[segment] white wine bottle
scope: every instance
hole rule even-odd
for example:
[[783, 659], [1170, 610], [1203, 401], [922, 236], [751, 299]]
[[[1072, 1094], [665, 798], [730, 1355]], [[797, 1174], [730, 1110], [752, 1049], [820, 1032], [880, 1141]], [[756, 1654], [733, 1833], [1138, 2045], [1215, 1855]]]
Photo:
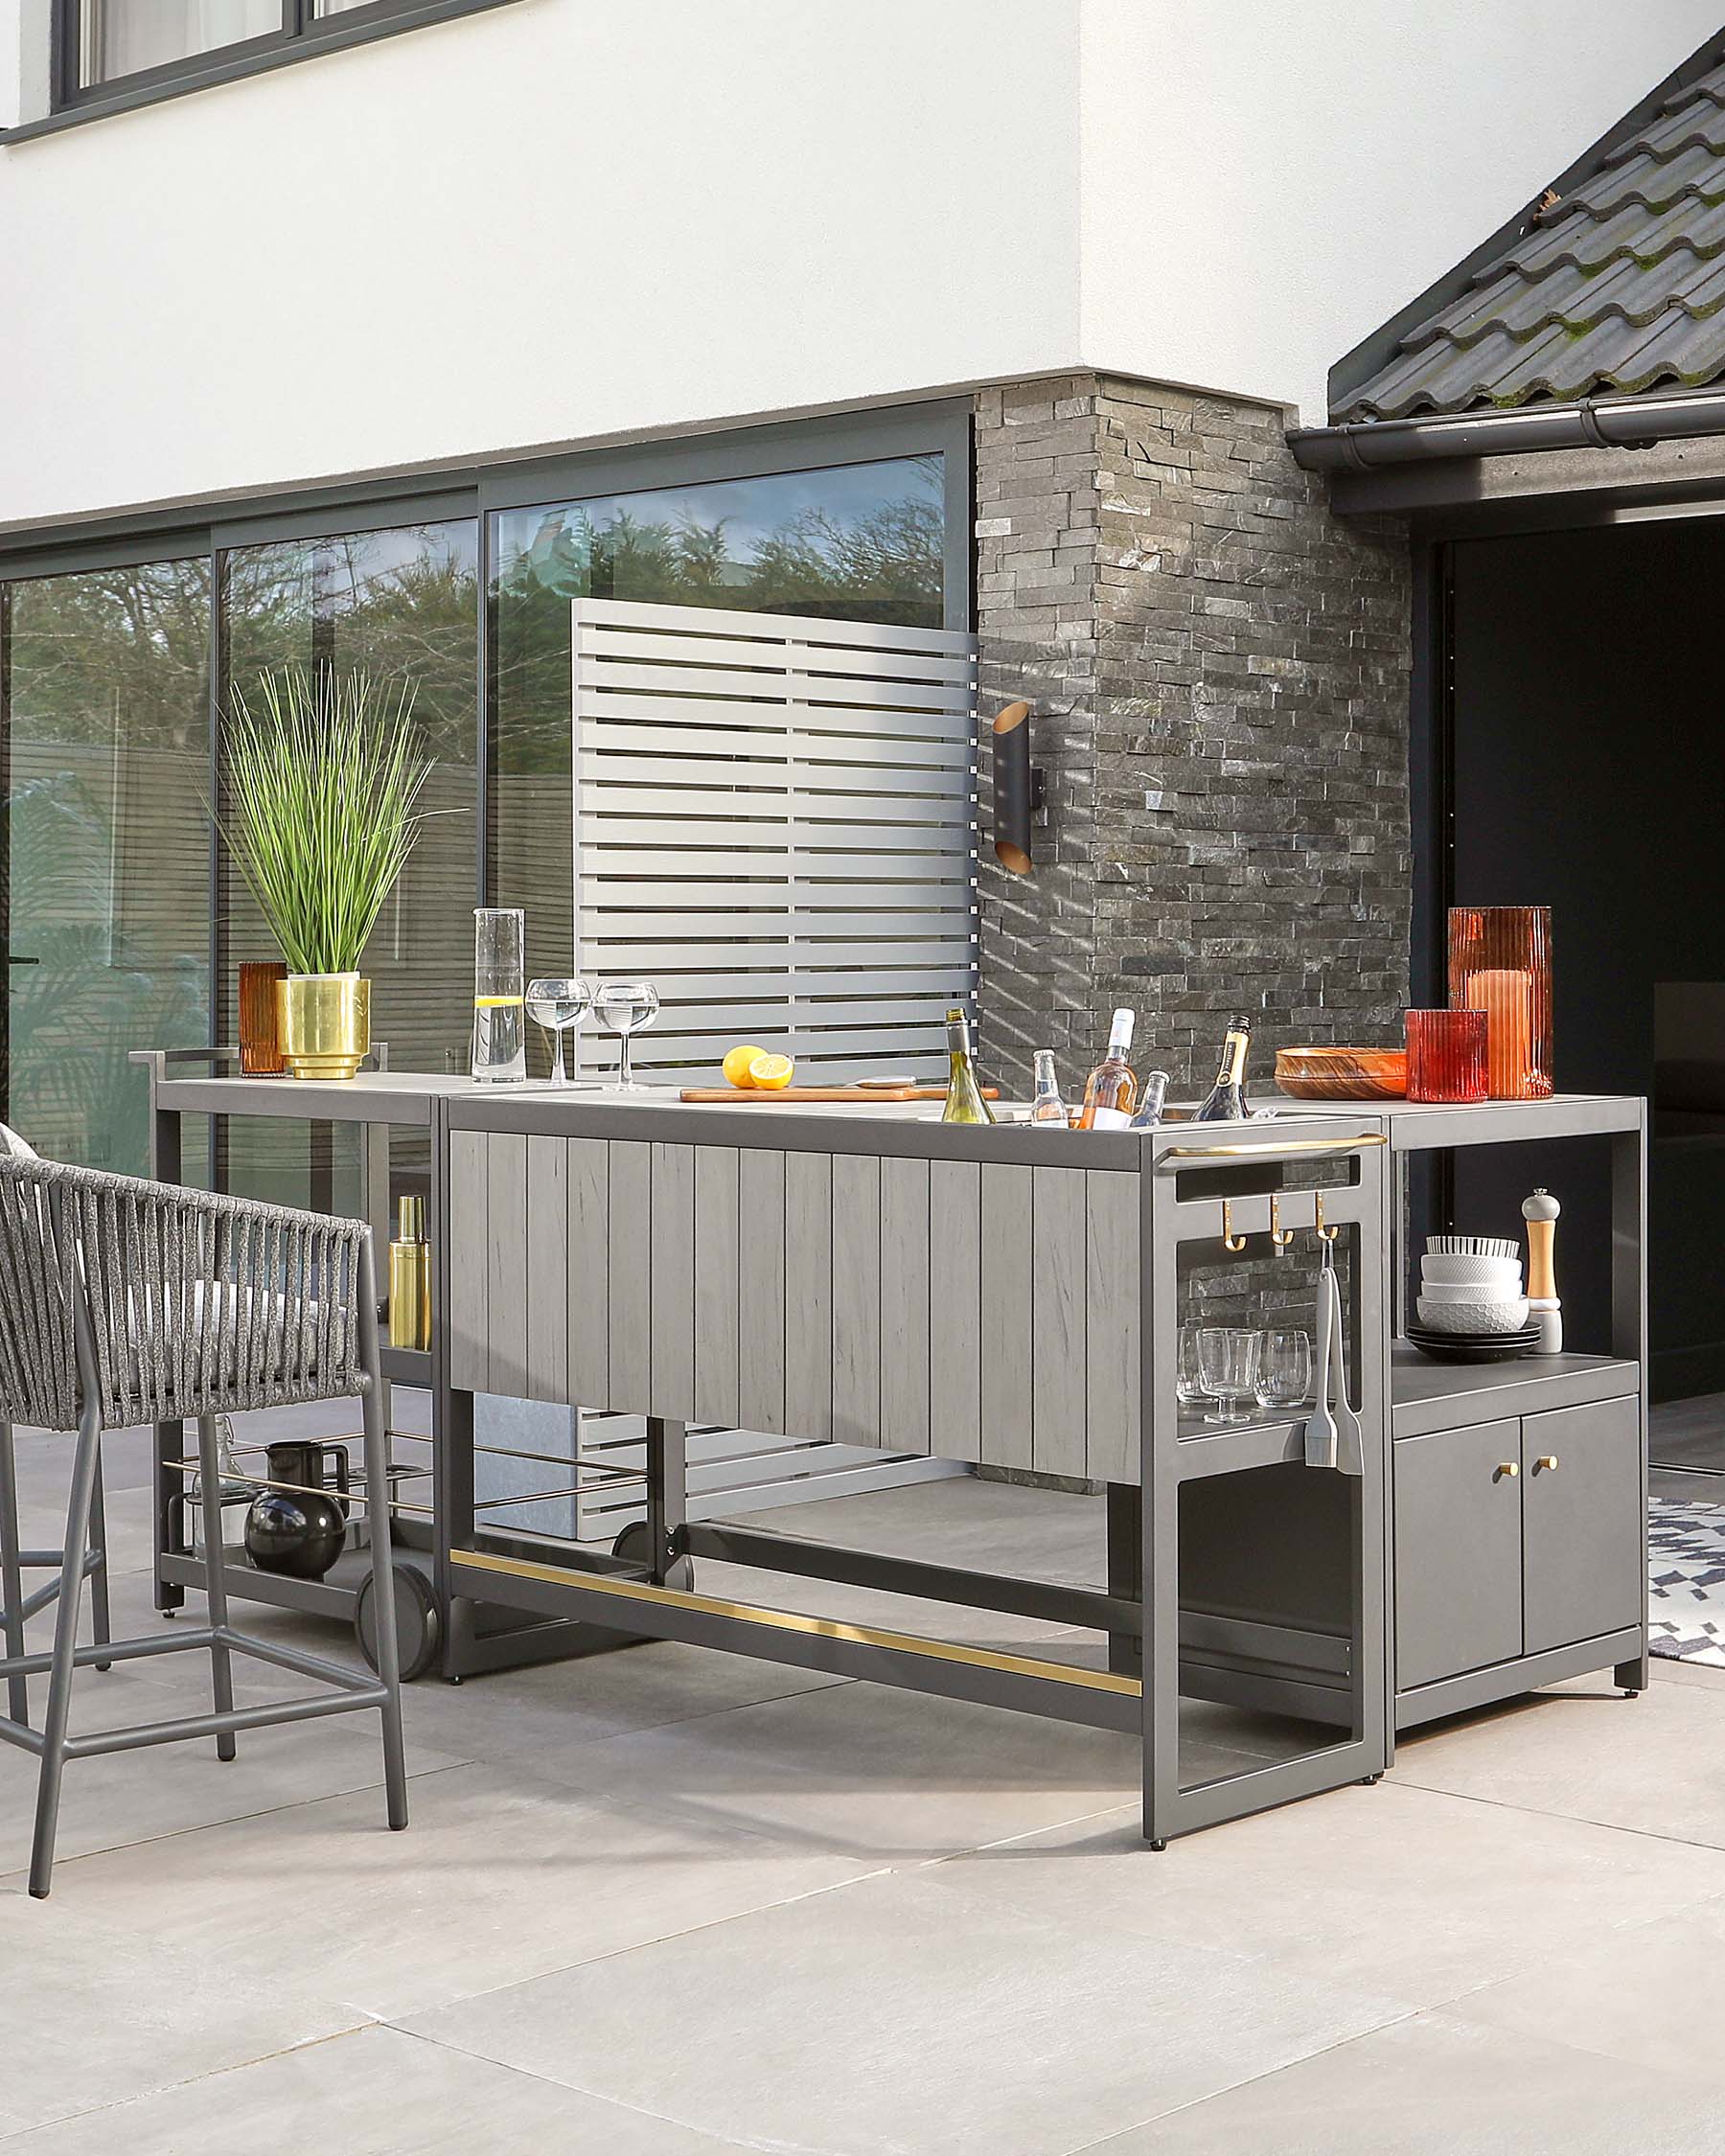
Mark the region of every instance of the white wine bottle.
[[962, 1009], [951, 1008], [946, 1015], [950, 1066], [949, 1086], [942, 1122], [979, 1125], [991, 1124], [996, 1120], [981, 1093], [973, 1064], [970, 1047], [968, 1021]]
[[1247, 1119], [1249, 1112], [1246, 1099], [1244, 1080], [1251, 1035], [1251, 1020], [1242, 1016], [1233, 1021], [1227, 1035], [1216, 1082], [1195, 1113], [1195, 1121], [1230, 1121]]
[[1136, 1015], [1128, 1008], [1114, 1011], [1107, 1053], [1089, 1077], [1078, 1127], [1082, 1130], [1127, 1128], [1136, 1101], [1136, 1082], [1128, 1062]]

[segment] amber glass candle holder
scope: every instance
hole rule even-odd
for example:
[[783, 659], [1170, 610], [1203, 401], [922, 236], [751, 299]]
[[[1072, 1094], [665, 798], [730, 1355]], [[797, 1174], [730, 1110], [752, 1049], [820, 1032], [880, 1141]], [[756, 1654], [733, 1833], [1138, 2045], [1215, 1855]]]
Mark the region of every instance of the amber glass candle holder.
[[1449, 911], [1449, 1000], [1452, 1010], [1476, 1009], [1487, 1014], [1487, 1096], [1494, 1099], [1540, 1099], [1552, 1096], [1552, 924], [1550, 907], [1456, 907]]
[[1488, 1098], [1487, 1041], [1488, 1015], [1483, 1010], [1424, 1009], [1407, 1011], [1405, 1022], [1408, 1057], [1407, 1098], [1412, 1102], [1460, 1104], [1482, 1102]]
[[238, 1028], [241, 1069], [245, 1076], [282, 1075], [286, 1068], [279, 1039], [276, 984], [287, 977], [287, 965], [281, 961], [243, 962], [239, 966]]

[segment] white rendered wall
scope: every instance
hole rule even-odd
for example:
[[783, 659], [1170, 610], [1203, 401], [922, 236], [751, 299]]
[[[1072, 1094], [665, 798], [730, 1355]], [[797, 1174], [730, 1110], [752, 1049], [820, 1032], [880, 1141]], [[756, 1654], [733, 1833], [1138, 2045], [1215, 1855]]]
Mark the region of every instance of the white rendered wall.
[[1721, 25], [1715, 0], [1083, 0], [1083, 354], [1092, 366], [1248, 394], [1296, 406], [1307, 424], [1322, 424], [1328, 367], [1520, 210]]
[[[518, 0], [513, 5], [0, 149], [0, 529], [760, 416], [906, 397], [1088, 364], [1287, 401], [1319, 418], [1328, 363], [1523, 203], [1717, 24], [1709, 0]], [[17, 106], [22, 48], [37, 71], [47, 0], [0, 0], [0, 122]]]
[[1077, 0], [523, 0], [0, 150], [0, 526], [722, 419], [872, 399], [1070, 361], [1077, 344]]

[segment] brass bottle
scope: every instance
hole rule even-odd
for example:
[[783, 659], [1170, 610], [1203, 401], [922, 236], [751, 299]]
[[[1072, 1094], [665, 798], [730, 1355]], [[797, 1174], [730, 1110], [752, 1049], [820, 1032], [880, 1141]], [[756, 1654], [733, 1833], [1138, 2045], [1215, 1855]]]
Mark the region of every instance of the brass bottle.
[[431, 1342], [431, 1251], [425, 1231], [424, 1199], [416, 1195], [403, 1195], [399, 1202], [398, 1234], [389, 1247], [389, 1339], [393, 1347], [428, 1350]]

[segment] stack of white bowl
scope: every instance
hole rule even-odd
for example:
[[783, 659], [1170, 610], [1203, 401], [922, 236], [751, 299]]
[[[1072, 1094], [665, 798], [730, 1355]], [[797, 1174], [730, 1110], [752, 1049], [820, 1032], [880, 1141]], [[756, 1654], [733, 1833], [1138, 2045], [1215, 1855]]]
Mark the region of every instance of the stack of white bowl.
[[1526, 1327], [1529, 1314], [1519, 1245], [1503, 1239], [1446, 1236], [1431, 1238], [1421, 1265], [1421, 1287], [1416, 1305], [1420, 1323], [1435, 1332], [1470, 1335], [1517, 1333]]

